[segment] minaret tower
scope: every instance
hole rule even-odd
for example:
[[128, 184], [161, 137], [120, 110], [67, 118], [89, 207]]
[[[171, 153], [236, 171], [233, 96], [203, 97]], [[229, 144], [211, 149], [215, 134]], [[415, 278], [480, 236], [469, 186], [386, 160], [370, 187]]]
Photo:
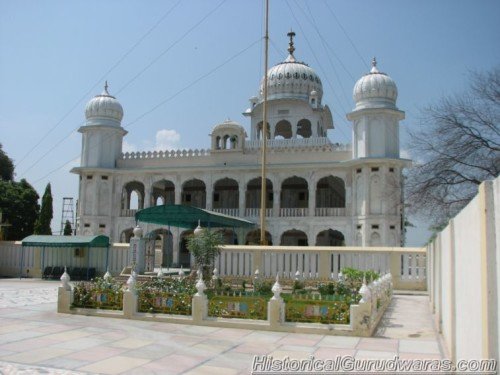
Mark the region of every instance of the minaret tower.
[[86, 118], [86, 124], [77, 131], [83, 134], [82, 144], [81, 167], [88, 167], [114, 168], [116, 160], [120, 155], [122, 151], [122, 144], [123, 136], [127, 133], [121, 126], [121, 121], [123, 117], [123, 110], [121, 104], [112, 96], [108, 93], [108, 85], [106, 81], [102, 94], [96, 96], [87, 104], [85, 112]]
[[377, 60], [373, 58], [371, 71], [358, 80], [354, 87], [353, 94], [356, 108], [346, 116], [353, 124], [353, 167], [352, 171], [353, 189], [353, 230], [356, 234], [356, 245], [363, 246], [378, 246], [382, 243], [400, 247], [403, 232], [402, 201], [402, 168], [409, 166], [410, 161], [400, 158], [399, 123], [406, 115], [396, 107], [396, 101], [398, 93], [395, 82], [386, 74], [379, 71], [377, 67]]
[[117, 215], [118, 208], [113, 206], [112, 194], [116, 176], [113, 172], [117, 161], [121, 154], [123, 137], [128, 133], [121, 126], [121, 121], [123, 117], [123, 109], [121, 105], [108, 91], [108, 85], [106, 81], [103, 92], [89, 101], [85, 110], [86, 121], [85, 125], [79, 128], [82, 138], [81, 166], [71, 171], [80, 175], [78, 208], [77, 213], [79, 226], [77, 234], [89, 235], [102, 234], [111, 235], [112, 218]]

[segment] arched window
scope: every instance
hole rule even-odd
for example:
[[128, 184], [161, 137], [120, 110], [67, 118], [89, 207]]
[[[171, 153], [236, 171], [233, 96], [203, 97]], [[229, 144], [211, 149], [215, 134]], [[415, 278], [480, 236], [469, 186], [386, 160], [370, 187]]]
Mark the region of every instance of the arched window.
[[276, 125], [274, 135], [274, 139], [279, 138], [288, 139], [292, 138], [293, 134], [292, 133], [292, 128], [291, 123], [285, 120], [280, 120]]
[[343, 234], [339, 231], [330, 229], [319, 232], [316, 238], [316, 246], [345, 246], [345, 238]]
[[316, 189], [316, 207], [321, 208], [325, 207], [328, 208], [336, 208], [345, 207], [346, 190], [344, 181], [340, 178], [335, 176], [328, 176], [320, 179], [317, 184]]
[[303, 119], [298, 122], [297, 127], [297, 138], [310, 138], [312, 135], [312, 130], [311, 123], [308, 119]]
[[283, 246], [308, 246], [308, 240], [307, 236], [305, 232], [298, 230], [295, 229], [284, 232], [281, 237], [281, 241], [280, 245]]

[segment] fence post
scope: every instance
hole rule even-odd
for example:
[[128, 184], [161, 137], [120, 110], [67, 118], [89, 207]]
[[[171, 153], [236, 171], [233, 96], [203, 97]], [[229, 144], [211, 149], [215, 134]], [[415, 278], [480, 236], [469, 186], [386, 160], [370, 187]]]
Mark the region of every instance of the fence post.
[[329, 279], [330, 277], [331, 265], [330, 266], [331, 253], [328, 251], [320, 251], [319, 254], [319, 275], [318, 275], [320, 279]]
[[192, 319], [195, 324], [199, 324], [203, 322], [207, 316], [208, 305], [208, 301], [207, 297], [204, 292], [206, 286], [204, 282], [200, 273], [199, 279], [196, 285], [197, 293], [193, 296], [192, 301]]
[[71, 304], [73, 300], [73, 293], [70, 283], [69, 285], [70, 278], [65, 268], [64, 272], [60, 279], [62, 283], [58, 290], [58, 296], [57, 313], [70, 313]]
[[268, 303], [268, 320], [270, 328], [275, 330], [280, 327], [284, 320], [284, 304], [283, 300], [280, 295], [282, 289], [279, 283], [279, 279], [277, 274], [276, 280], [272, 288], [273, 296]]
[[136, 286], [136, 272], [132, 271], [131, 275], [127, 281], [127, 290], [123, 294], [123, 313], [124, 317], [131, 319], [137, 313], [138, 309], [138, 300]]
[[400, 286], [401, 276], [401, 253], [400, 253], [396, 251], [392, 251], [389, 253], [390, 259], [390, 264], [389, 262], [390, 272], [391, 274], [393, 279], [394, 289], [398, 290]]
[[359, 293], [362, 297], [358, 305], [350, 305], [350, 320], [352, 329], [355, 336], [370, 336], [370, 325], [371, 321], [373, 296], [369, 288], [366, 284], [366, 281], [364, 277], [363, 283], [359, 291]]

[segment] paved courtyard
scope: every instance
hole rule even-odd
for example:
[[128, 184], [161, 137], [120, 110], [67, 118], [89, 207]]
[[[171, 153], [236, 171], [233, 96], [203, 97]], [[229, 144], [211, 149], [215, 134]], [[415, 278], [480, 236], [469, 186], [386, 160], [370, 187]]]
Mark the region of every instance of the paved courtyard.
[[0, 374], [231, 374], [250, 374], [253, 355], [270, 355], [277, 359], [283, 359], [287, 356], [296, 359], [312, 357], [323, 359], [333, 359], [337, 356], [348, 355], [358, 358], [388, 358], [439, 359], [444, 357], [433, 326], [426, 296], [395, 295], [374, 338], [363, 338], [253, 331], [249, 330], [205, 327], [61, 314], [56, 313], [57, 282], [26, 279], [0, 279]]

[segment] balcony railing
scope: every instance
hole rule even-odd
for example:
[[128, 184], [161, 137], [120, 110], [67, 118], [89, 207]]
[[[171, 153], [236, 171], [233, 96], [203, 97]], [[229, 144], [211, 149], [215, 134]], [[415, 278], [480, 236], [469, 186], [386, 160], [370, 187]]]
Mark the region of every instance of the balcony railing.
[[[245, 216], [248, 217], [260, 217], [260, 208], [246, 208], [245, 211]], [[267, 208], [265, 214], [266, 217], [272, 217], [272, 208]]]
[[338, 207], [340, 208], [334, 207], [335, 208], [327, 207], [319, 207], [315, 208], [315, 216], [321, 217], [328, 216], [345, 216], [346, 212], [346, 211], [345, 207]]
[[[321, 207], [319, 208], [315, 208], [315, 216], [322, 217], [346, 216], [346, 208], [333, 208]], [[279, 217], [305, 217], [309, 216], [309, 208], [279, 208]], [[240, 210], [237, 208], [216, 208], [212, 211], [231, 216], [240, 217]], [[244, 217], [260, 217], [260, 208], [246, 208], [244, 211]], [[138, 210], [136, 209], [122, 209], [120, 215], [122, 217], [133, 217]], [[266, 217], [273, 217], [273, 209], [269, 208], [266, 211]]]
[[304, 217], [308, 216], [308, 212], [309, 212], [308, 208], [280, 208], [279, 215], [281, 217]]
[[221, 213], [222, 214], [231, 216], [238, 217], [240, 216], [239, 211], [241, 211], [237, 208], [214, 208], [213, 211], [217, 213]]

